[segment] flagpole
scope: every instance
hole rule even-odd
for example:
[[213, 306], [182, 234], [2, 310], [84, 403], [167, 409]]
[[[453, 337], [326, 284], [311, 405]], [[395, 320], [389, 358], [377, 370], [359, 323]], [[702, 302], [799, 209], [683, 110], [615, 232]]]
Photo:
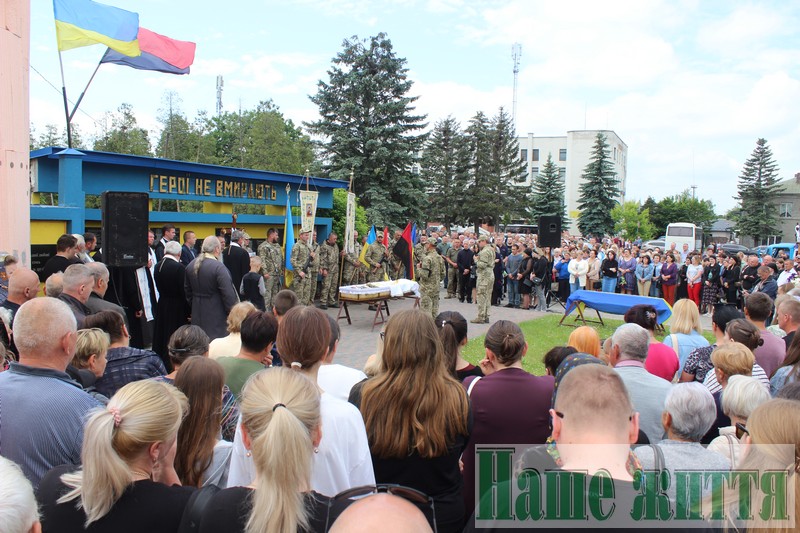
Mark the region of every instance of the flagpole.
[[60, 70], [62, 81], [62, 92], [65, 115], [66, 123], [66, 130], [67, 134], [68, 148], [72, 148], [72, 137], [70, 125], [71, 120], [71, 116], [69, 112], [68, 99], [67, 100], [66, 86], [61, 51], [59, 50], [58, 54], [59, 58]]
[[93, 72], [85, 87], [83, 91], [79, 97], [71, 113], [67, 119], [71, 122], [74, 116], [77, 111], [79, 106], [95, 76], [98, 71], [100, 66], [102, 63], [102, 57]]

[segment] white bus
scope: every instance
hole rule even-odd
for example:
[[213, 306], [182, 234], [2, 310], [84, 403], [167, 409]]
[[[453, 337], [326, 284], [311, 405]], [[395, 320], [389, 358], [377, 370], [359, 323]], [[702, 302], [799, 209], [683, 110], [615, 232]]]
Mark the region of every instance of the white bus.
[[689, 250], [694, 250], [701, 251], [703, 246], [703, 236], [702, 229], [691, 223], [680, 223], [672, 223], [667, 226], [665, 237], [665, 250], [670, 250], [672, 242], [676, 244], [675, 249], [679, 251], [683, 250], [683, 244], [689, 244]]

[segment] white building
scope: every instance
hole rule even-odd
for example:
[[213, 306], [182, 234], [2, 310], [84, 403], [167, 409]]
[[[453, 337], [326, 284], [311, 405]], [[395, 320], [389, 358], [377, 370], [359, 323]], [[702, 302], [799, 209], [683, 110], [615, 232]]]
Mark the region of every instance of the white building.
[[602, 133], [606, 136], [610, 158], [620, 184], [620, 202], [624, 201], [626, 185], [627, 146], [613, 130], [579, 130], [567, 132], [566, 136], [557, 137], [551, 136], [536, 136], [532, 133], [518, 139], [521, 159], [527, 164], [527, 185], [538, 174], [546, 162], [548, 154], [552, 154], [553, 161], [559, 168], [561, 178], [566, 184], [565, 190], [567, 213], [571, 220], [571, 233], [578, 233], [577, 228], [579, 189], [585, 167], [590, 161], [597, 134]]

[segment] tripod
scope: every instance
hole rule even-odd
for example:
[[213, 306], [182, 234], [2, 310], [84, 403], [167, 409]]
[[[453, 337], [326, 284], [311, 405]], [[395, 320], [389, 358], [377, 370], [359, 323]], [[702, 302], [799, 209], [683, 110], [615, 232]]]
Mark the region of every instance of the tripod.
[[[544, 282], [543, 280], [544, 286], [545, 299], [547, 310], [550, 311], [550, 308], [556, 305], [560, 305], [562, 309], [566, 310], [565, 302], [562, 302], [558, 295], [558, 291], [553, 291], [553, 284], [558, 282]], [[553, 261], [552, 260], [552, 250], [548, 250], [548, 278], [552, 280]]]

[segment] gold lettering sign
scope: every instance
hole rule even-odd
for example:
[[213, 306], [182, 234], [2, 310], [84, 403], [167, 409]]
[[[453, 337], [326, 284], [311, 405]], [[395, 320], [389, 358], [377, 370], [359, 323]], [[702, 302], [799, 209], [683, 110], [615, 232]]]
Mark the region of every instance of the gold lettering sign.
[[156, 193], [180, 195], [188, 195], [225, 198], [238, 198], [256, 200], [277, 200], [277, 189], [270, 185], [226, 178], [198, 178], [192, 177], [151, 174], [149, 178], [149, 190]]

